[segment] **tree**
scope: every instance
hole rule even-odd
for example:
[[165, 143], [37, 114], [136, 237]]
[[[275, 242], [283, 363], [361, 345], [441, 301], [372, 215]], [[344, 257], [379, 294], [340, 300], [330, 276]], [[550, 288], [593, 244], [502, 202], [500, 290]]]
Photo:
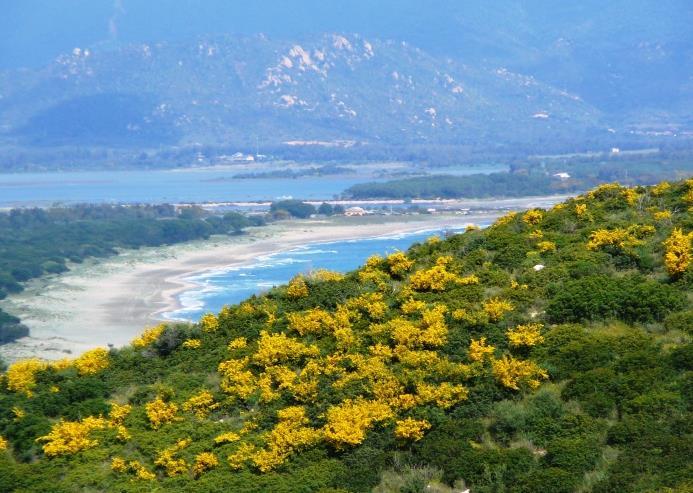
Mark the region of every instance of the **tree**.
[[319, 207], [317, 211], [320, 215], [330, 216], [334, 214], [334, 210], [333, 206], [325, 202], [323, 202]]
[[223, 216], [223, 221], [224, 225], [228, 228], [235, 234], [240, 234], [244, 228], [250, 225], [250, 222], [246, 216], [237, 212], [229, 212]]
[[316, 213], [316, 210], [314, 206], [298, 200], [281, 200], [283, 201], [273, 202], [270, 207], [270, 212], [274, 214], [281, 210], [288, 212], [293, 217], [305, 219]]

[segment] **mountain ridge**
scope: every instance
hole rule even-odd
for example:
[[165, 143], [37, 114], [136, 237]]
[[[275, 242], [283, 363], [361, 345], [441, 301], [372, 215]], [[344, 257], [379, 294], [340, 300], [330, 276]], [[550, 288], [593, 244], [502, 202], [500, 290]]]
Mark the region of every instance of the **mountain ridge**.
[[403, 42], [370, 40], [358, 35], [327, 34], [299, 42], [272, 41], [263, 36], [203, 38], [190, 44], [141, 44], [106, 52], [77, 48], [40, 71], [5, 72], [1, 80], [0, 126], [10, 140], [33, 145], [80, 145], [97, 144], [151, 145], [249, 143], [256, 138], [275, 145], [288, 142], [346, 140], [392, 144], [404, 142], [465, 143], [567, 138], [568, 133], [608, 132], [600, 111], [581, 101], [578, 96], [554, 88], [530, 76], [499, 68], [471, 67], [448, 58], [435, 57]]

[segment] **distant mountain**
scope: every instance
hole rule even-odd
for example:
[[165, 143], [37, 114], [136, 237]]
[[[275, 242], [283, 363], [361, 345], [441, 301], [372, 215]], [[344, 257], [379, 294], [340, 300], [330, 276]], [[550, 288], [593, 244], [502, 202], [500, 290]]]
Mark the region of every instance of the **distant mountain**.
[[187, 44], [141, 44], [110, 50], [76, 48], [40, 70], [5, 71], [0, 77], [0, 126], [6, 139], [31, 146], [82, 145], [128, 146], [250, 144], [257, 139], [269, 144], [301, 145], [310, 141], [345, 147], [357, 143], [462, 143], [519, 142], [577, 138], [591, 134], [606, 134], [604, 112], [582, 100], [580, 96], [557, 88], [531, 76], [495, 66], [469, 65], [441, 56], [434, 56], [403, 42], [383, 41], [352, 35], [329, 34], [293, 42], [271, 40], [265, 37], [207, 37]]

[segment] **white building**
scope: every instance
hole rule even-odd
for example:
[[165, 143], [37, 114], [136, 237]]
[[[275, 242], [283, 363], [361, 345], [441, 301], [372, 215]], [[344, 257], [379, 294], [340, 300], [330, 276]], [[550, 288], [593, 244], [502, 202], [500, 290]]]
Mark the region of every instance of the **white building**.
[[363, 216], [368, 214], [368, 212], [364, 209], [360, 207], [354, 206], [356, 207], [351, 207], [347, 209], [346, 210], [344, 214], [346, 215], [344, 216]]
[[250, 154], [246, 155], [240, 152], [237, 152], [231, 156], [231, 161], [234, 162], [254, 162], [255, 160], [254, 156]]

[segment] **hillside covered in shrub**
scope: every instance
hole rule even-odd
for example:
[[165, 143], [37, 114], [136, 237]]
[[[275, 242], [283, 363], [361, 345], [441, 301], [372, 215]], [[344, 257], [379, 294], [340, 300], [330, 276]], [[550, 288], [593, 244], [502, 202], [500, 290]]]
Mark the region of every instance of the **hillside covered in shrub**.
[[369, 259], [363, 267], [345, 275], [327, 271], [313, 272], [190, 325], [164, 325], [148, 329], [128, 348], [93, 350], [72, 361], [49, 362], [30, 360], [14, 363], [1, 378], [0, 403], [0, 491], [37, 492], [155, 491], [312, 492], [451, 492], [468, 487], [473, 492], [685, 492], [693, 487], [691, 420], [693, 333], [691, 242], [693, 238], [693, 180], [634, 188], [606, 185], [550, 209], [506, 215], [486, 230], [475, 229], [444, 239], [435, 237], [404, 252]]

